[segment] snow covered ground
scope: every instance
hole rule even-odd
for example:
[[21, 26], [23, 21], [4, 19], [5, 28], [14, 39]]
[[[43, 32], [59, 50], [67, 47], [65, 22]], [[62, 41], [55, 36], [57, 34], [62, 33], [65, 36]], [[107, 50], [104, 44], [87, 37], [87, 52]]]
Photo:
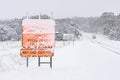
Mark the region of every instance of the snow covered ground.
[[[63, 46], [63, 42], [56, 42], [55, 55], [53, 58], [53, 67], [51, 70], [48, 64], [42, 64], [41, 67], [38, 67], [37, 60], [37, 58], [30, 58], [29, 62], [29, 66], [27, 69], [26, 64], [26, 59], [21, 57], [20, 58], [20, 54], [21, 42], [11, 42], [13, 41], [5, 42], [0, 42], [0, 80], [120, 80], [120, 56], [119, 51], [120, 53], [120, 46], [119, 48], [120, 42], [118, 41], [114, 41], [110, 40], [103, 36], [98, 34], [96, 39], [93, 40], [92, 38], [92, 34], [84, 33], [82, 39], [74, 42], [74, 44], [73, 46], [73, 42], [65, 42]], [[44, 61], [47, 58], [43, 58]]]

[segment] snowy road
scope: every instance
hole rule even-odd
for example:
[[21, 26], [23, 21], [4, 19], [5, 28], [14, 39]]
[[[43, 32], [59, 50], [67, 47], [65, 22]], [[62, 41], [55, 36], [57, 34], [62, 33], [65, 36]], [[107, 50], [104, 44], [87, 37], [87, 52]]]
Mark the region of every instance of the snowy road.
[[[5, 46], [2, 46], [0, 47], [1, 53], [0, 55], [0, 69], [4, 69], [4, 70], [0, 72], [0, 80], [120, 80], [120, 55], [116, 54], [113, 52], [101, 47], [95, 43], [92, 42], [88, 39], [84, 37], [83, 38], [83, 39], [74, 43], [74, 47], [72, 44], [72, 41], [70, 45], [65, 46], [64, 47], [62, 42], [56, 42], [55, 55], [53, 58], [53, 69], [51, 69], [50, 70], [49, 65], [45, 64], [40, 67], [37, 66], [37, 58], [30, 58], [30, 64], [28, 69], [27, 67], [26, 69], [25, 60], [19, 56], [19, 54], [20, 42], [13, 42], [13, 46], [9, 46], [10, 43], [6, 44], [6, 46], [2, 43], [0, 44]], [[111, 42], [109, 43], [108, 41], [110, 40], [104, 40], [104, 43], [108, 43], [112, 45], [114, 43], [116, 43], [115, 40], [112, 44]], [[117, 42], [117, 44], [118, 45], [113, 45], [118, 47], [120, 43], [120, 42]], [[1, 68], [2, 67], [3, 67], [3, 63], [6, 68]], [[12, 56], [12, 55], [16, 55], [17, 56]], [[13, 67], [14, 69], [11, 68]], [[7, 60], [6, 58], [7, 56]], [[5, 48], [2, 48], [3, 47]]]

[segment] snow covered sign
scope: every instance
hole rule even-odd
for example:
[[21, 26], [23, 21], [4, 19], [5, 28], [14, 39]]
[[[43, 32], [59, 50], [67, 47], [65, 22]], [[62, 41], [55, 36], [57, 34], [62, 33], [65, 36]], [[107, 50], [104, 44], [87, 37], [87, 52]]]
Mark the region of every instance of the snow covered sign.
[[51, 19], [46, 19], [42, 20], [38, 19], [24, 19], [22, 23], [22, 43], [21, 56], [24, 57], [42, 57], [47, 56], [45, 57], [50, 57], [54, 55], [53, 52], [54, 47], [55, 43], [55, 21]]

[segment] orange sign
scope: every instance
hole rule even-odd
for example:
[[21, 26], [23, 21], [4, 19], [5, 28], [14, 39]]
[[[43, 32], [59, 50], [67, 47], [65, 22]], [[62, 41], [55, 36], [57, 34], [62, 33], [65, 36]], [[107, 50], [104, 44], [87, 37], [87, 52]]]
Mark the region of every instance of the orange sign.
[[49, 50], [44, 50], [46, 49], [41, 50], [29, 49], [21, 49], [21, 56], [24, 57], [52, 57], [54, 55], [53, 51]]
[[21, 56], [24, 57], [36, 57], [47, 56], [45, 57], [51, 56], [49, 57], [53, 56], [53, 49], [55, 45], [55, 21], [50, 19], [43, 20], [35, 19], [24, 19], [22, 23], [22, 31], [23, 29], [22, 36], [22, 46], [23, 48], [21, 50]]

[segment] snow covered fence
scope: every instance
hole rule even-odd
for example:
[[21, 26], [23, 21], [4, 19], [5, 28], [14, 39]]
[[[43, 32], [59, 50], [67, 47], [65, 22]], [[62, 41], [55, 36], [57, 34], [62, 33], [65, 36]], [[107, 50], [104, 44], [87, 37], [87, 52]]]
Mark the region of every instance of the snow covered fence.
[[73, 45], [74, 45], [74, 43], [75, 38], [74, 34], [63, 34], [63, 45], [67, 45], [65, 44], [70, 45], [71, 44], [71, 40]]

